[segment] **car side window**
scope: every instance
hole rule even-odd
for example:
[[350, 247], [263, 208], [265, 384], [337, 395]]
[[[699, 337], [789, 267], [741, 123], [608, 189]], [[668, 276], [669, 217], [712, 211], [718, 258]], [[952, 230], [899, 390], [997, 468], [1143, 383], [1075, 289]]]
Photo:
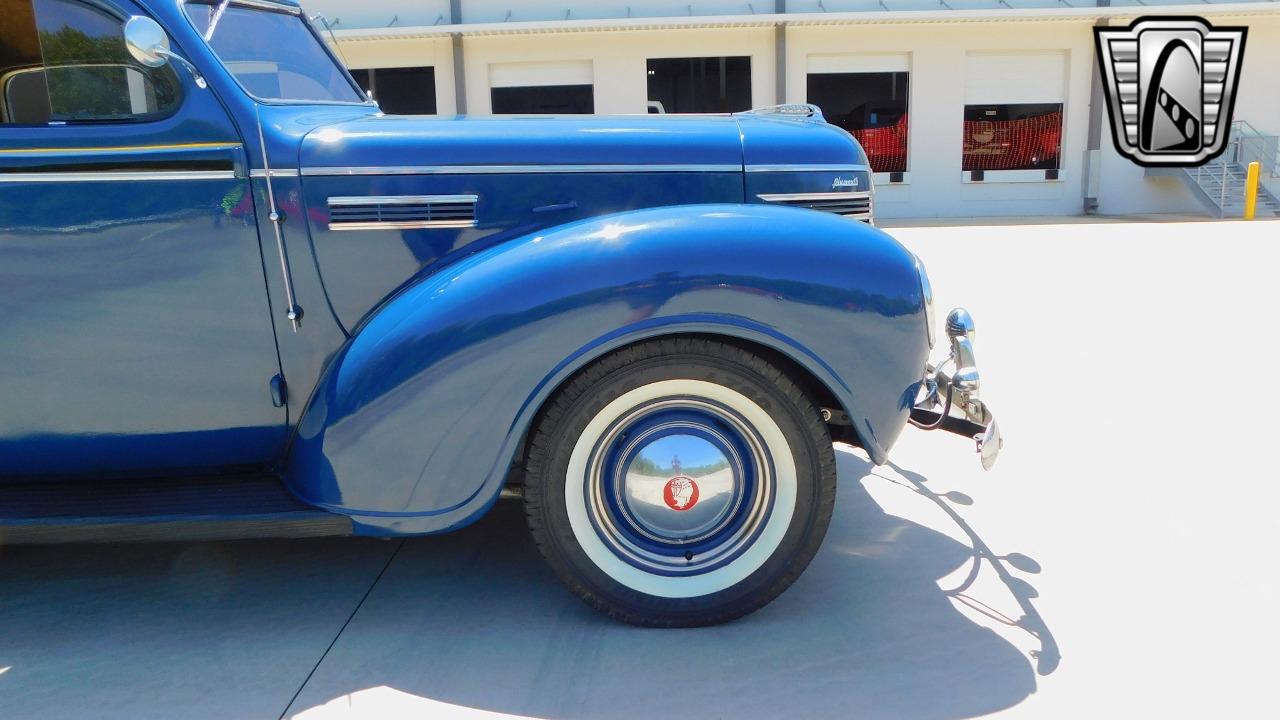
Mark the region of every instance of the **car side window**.
[[132, 60], [123, 38], [123, 19], [96, 6], [73, 0], [0, 0], [0, 16], [7, 18], [0, 26], [0, 123], [32, 125], [52, 123], [123, 122], [159, 119], [172, 113], [181, 101], [180, 84], [171, 67], [148, 68]]

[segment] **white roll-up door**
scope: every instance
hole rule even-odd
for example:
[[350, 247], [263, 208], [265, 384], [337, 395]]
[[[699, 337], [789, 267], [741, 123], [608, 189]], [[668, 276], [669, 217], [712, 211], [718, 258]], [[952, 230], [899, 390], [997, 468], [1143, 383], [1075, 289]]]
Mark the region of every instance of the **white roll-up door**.
[[1049, 51], [1044, 52], [998, 53], [969, 53], [966, 58], [966, 75], [965, 98], [968, 105], [1020, 103], [1065, 103], [1067, 79], [1067, 51]]
[[858, 73], [871, 72], [909, 72], [910, 58], [909, 53], [881, 53], [877, 54], [818, 54], [807, 56], [807, 72], [813, 74]]
[[495, 63], [489, 65], [490, 88], [578, 85], [593, 85], [593, 66], [590, 60], [575, 61], [532, 62], [524, 63]]

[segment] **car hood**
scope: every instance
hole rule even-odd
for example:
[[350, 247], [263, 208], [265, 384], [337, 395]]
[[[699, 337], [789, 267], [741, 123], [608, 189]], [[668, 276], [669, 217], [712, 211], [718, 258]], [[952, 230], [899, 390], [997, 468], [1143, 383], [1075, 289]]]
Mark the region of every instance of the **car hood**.
[[399, 168], [405, 170], [460, 166], [518, 167], [593, 166], [656, 166], [712, 168], [735, 171], [747, 166], [820, 165], [865, 166], [865, 156], [848, 134], [821, 121], [741, 114], [733, 115], [444, 118], [413, 116], [371, 116], [320, 127], [308, 133], [302, 143], [300, 165], [307, 168]]

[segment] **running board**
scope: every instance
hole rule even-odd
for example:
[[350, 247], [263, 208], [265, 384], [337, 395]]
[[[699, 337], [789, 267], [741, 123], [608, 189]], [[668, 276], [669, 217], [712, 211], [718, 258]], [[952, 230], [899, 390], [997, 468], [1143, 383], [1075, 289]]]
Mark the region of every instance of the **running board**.
[[182, 479], [110, 480], [62, 482], [53, 481], [0, 484], [0, 545], [104, 542], [201, 541], [252, 538], [289, 538], [352, 535], [351, 519], [305, 505], [291, 495], [276, 476], [237, 476]]

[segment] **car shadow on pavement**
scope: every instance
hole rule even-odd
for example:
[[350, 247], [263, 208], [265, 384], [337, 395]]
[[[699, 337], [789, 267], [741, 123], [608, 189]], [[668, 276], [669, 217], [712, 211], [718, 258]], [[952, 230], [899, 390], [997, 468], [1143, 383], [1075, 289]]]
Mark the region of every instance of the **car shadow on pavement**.
[[[926, 486], [927, 478], [890, 463], [890, 467], [907, 480], [918, 494], [927, 498], [943, 511], [968, 538], [972, 549], [968, 572], [959, 584], [944, 591], [946, 595], [999, 623], [1021, 629], [1039, 642], [1040, 647], [1028, 653], [1035, 659], [1035, 668], [1038, 675], [1049, 675], [1057, 669], [1061, 659], [1056, 640], [1032, 601], [1038, 597], [1038, 591], [1029, 582], [1011, 573], [1010, 567], [1024, 573], [1037, 574], [1042, 571], [1039, 563], [1024, 554], [1015, 552], [1001, 556], [995, 553], [949, 503], [957, 493], [936, 494]], [[968, 595], [985, 564], [994, 571], [1009, 594], [1016, 602], [1022, 615], [1016, 618], [1001, 613]], [[971, 504], [971, 500], [960, 494], [966, 501], [957, 504]]]
[[303, 540], [253, 540], [229, 542], [0, 546], [0, 719], [9, 720], [180, 718], [277, 718], [392, 555], [394, 544], [370, 539], [324, 538]]
[[[753, 717], [966, 718], [1014, 706], [1036, 690], [1036, 676], [1057, 667], [1057, 646], [1031, 602], [1035, 589], [1003, 568], [1005, 562], [1035, 573], [1035, 561], [1020, 555], [995, 556], [943, 497], [928, 491], [925, 479], [897, 467], [900, 478], [888, 478], [860, 455], [844, 449], [838, 453], [841, 482], [833, 521], [822, 550], [796, 585], [763, 610], [726, 626], [689, 630], [653, 630], [630, 627], [605, 619], [568, 594], [539, 559], [526, 531], [519, 503], [503, 503], [476, 525], [453, 535], [409, 540], [287, 712], [299, 718], [420, 716], [457, 714], [608, 718]], [[973, 542], [974, 550], [942, 533], [883, 510], [866, 486], [891, 482], [939, 504]], [[1025, 616], [1014, 620], [967, 593], [982, 564], [993, 565]], [[1009, 640], [963, 615], [960, 606], [1038, 638], [1037, 667]]]

